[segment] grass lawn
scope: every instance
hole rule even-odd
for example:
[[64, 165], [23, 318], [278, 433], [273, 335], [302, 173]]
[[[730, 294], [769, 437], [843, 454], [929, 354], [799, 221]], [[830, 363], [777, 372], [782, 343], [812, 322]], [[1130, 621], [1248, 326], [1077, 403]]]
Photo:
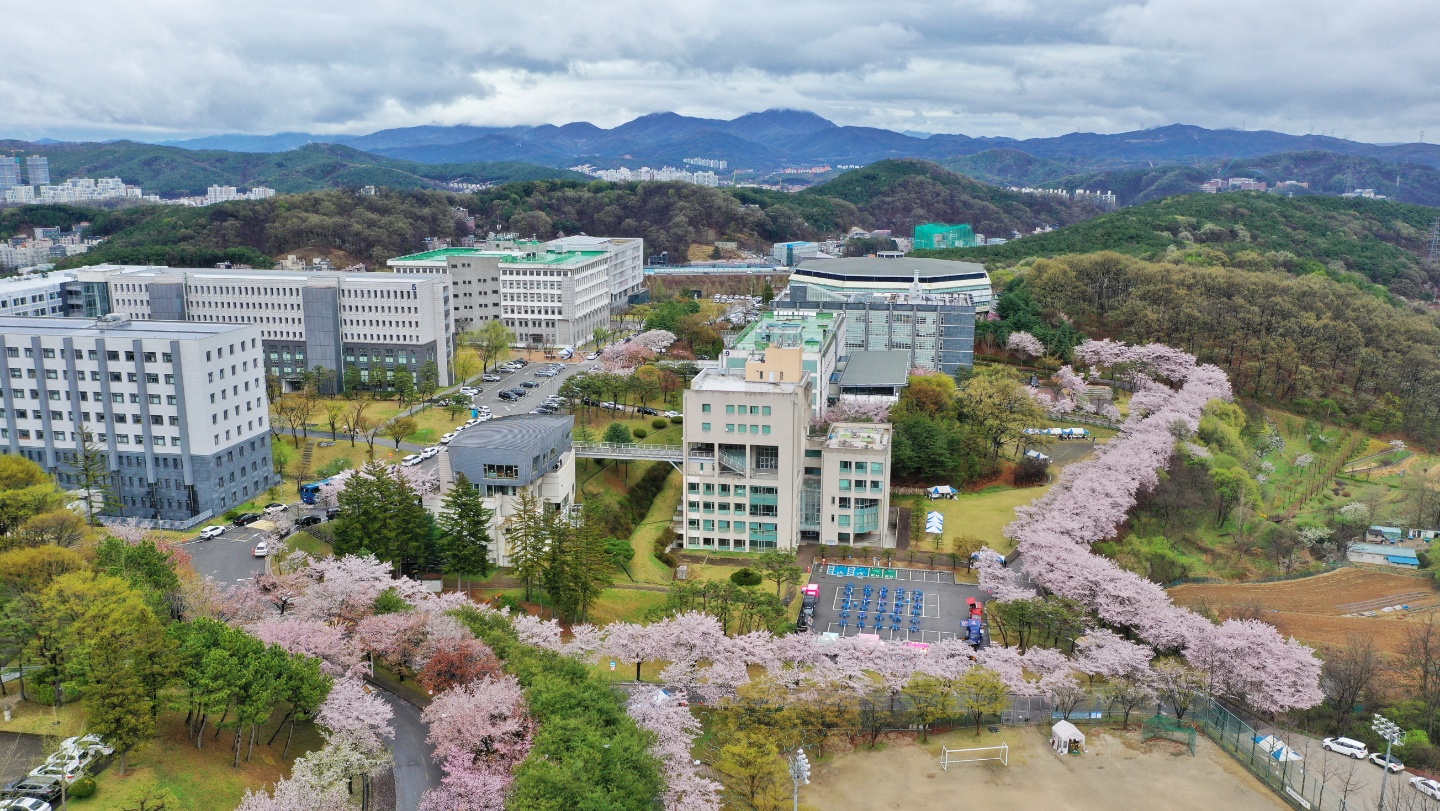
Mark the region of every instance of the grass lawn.
[[299, 531], [285, 539], [286, 547], [306, 553], [312, 557], [319, 558], [329, 557], [332, 553], [332, 549], [329, 544], [304, 531]]
[[587, 620], [592, 624], [603, 625], [618, 621], [633, 622], [646, 622], [649, 612], [663, 604], [668, 596], [664, 592], [646, 591], [618, 588], [613, 588], [605, 591], [591, 608]]
[[644, 520], [635, 530], [630, 540], [634, 550], [629, 571], [636, 581], [654, 583], [670, 583], [673, 574], [672, 570], [654, 556], [654, 542], [668, 531], [683, 494], [683, 480], [678, 471], [671, 474], [660, 493], [652, 504]]
[[247, 788], [260, 791], [287, 775], [293, 758], [323, 744], [318, 732], [311, 724], [297, 723], [290, 751], [291, 760], [279, 760], [287, 737], [282, 730], [272, 747], [265, 745], [283, 714], [278, 714], [265, 726], [249, 761], [242, 760], [239, 769], [233, 767], [233, 731], [224, 731], [217, 741], [212, 730], [205, 733], [204, 749], [197, 749], [194, 741], [188, 739], [184, 712], [166, 712], [159, 718], [156, 740], [130, 753], [128, 774], [121, 776], [118, 760], [97, 776], [97, 794], [87, 800], [71, 800], [72, 808], [88, 811], [113, 811], [132, 806], [132, 798], [150, 788], [169, 791], [176, 799], [175, 811], [210, 811], [236, 807]]
[[[86, 718], [80, 702], [73, 702], [57, 708], [27, 701], [20, 701], [13, 707], [11, 722], [0, 722], [0, 731], [33, 734], [63, 738], [82, 734]], [[6, 690], [19, 691], [18, 682], [10, 682]]]
[[[994, 486], [974, 494], [961, 494], [955, 499], [930, 500], [922, 496], [896, 497], [894, 503], [918, 506], [925, 513], [936, 509], [945, 516], [945, 546], [942, 551], [948, 551], [948, 540], [962, 533], [979, 539], [992, 548], [1008, 554], [1014, 543], [1003, 535], [1003, 528], [1015, 519], [1014, 508], [1031, 502], [1047, 493], [1050, 485], [1027, 488], [1014, 488], [1006, 486]], [[934, 549], [933, 543], [928, 539], [919, 545], [921, 552], [927, 552]]]

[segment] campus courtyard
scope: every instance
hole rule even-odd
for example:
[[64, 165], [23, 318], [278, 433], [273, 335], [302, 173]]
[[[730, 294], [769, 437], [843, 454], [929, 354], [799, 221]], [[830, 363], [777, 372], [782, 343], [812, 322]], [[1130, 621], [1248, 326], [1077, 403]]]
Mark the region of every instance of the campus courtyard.
[[[1061, 757], [1048, 748], [1048, 726], [1004, 727], [999, 734], [984, 732], [977, 740], [972, 729], [931, 736], [928, 744], [906, 739], [893, 740], [877, 751], [860, 748], [816, 766], [811, 785], [801, 789], [801, 807], [829, 811], [947, 811], [958, 808], [991, 809], [1063, 809], [1067, 811], [1216, 811], [1278, 811], [1290, 808], [1210, 741], [1200, 737], [1195, 757], [1182, 745], [1166, 741], [1139, 742], [1138, 726], [1129, 731], [1085, 727], [1088, 753]], [[942, 745], [953, 748], [995, 745], [1009, 743], [1009, 766], [993, 762], [954, 764], [942, 771], [938, 760]]]

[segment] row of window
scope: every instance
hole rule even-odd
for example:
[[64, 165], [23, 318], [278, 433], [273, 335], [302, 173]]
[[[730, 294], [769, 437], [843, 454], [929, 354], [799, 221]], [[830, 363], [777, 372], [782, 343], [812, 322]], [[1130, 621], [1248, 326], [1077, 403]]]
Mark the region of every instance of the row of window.
[[689, 501], [687, 505], [690, 513], [719, 514], [750, 515], [760, 517], [778, 517], [778, 505], [773, 504], [734, 502]]
[[[108, 379], [112, 382], [139, 382], [139, 373], [131, 372], [125, 373], [112, 371], [108, 373]], [[50, 380], [64, 379], [69, 380], [68, 369], [59, 370], [47, 368], [43, 370], [45, 379]], [[157, 385], [161, 383], [161, 375], [153, 373], [145, 373], [145, 383]], [[12, 367], [9, 371], [11, 379], [22, 379], [22, 369], [18, 367]], [[33, 368], [25, 368], [23, 377], [30, 379], [38, 379], [37, 371]], [[89, 381], [98, 382], [102, 380], [100, 371], [89, 371]], [[175, 375], [167, 373], [163, 375], [165, 384], [170, 385], [175, 385]], [[86, 372], [82, 370], [77, 370], [77, 380], [84, 380]]]
[[[858, 479], [853, 481], [853, 490], [862, 492], [867, 490], [867, 481], [868, 481], [868, 490], [872, 492], [880, 492], [884, 490], [884, 480], [862, 480]], [[838, 489], [842, 492], [848, 492], [852, 490], [852, 480], [848, 479], [838, 479]]]
[[867, 472], [878, 475], [883, 473], [883, 463], [880, 462], [848, 461], [843, 460], [839, 462], [839, 469], [841, 473], [853, 472], [863, 474]]
[[687, 548], [709, 548], [736, 551], [765, 551], [777, 549], [778, 542], [776, 538], [739, 538], [731, 539], [722, 537], [718, 538], [706, 536], [688, 536], [686, 542]]
[[[31, 419], [40, 420], [44, 419], [44, 412], [37, 410], [15, 409], [15, 415], [16, 419]], [[63, 420], [74, 421], [74, 412], [70, 411], [49, 410], [49, 416], [52, 421], [58, 421]], [[127, 423], [127, 414], [117, 413], [110, 418], [114, 423], [121, 424]], [[160, 415], [152, 415], [150, 419], [152, 425], [164, 425], [166, 418]], [[80, 414], [81, 422], [92, 422], [92, 412], [84, 411]], [[93, 416], [96, 422], [106, 422], [106, 414], [102, 412], [95, 412]], [[133, 414], [129, 415], [134, 424], [143, 424], [142, 414]], [[169, 424], [173, 426], [179, 426], [179, 416], [169, 416]], [[0, 419], [4, 419], [8, 416], [6, 408], [0, 408]]]
[[[63, 399], [67, 401], [71, 400], [70, 390], [46, 390], [43, 399], [40, 391], [32, 389], [28, 391], [29, 399], [39, 400], [46, 399], [57, 401]], [[110, 396], [110, 401], [114, 403], [127, 403], [127, 394], [114, 391]], [[22, 400], [27, 398], [26, 389], [11, 389], [11, 395], [13, 399]], [[162, 395], [156, 394], [147, 394], [147, 401], [152, 404], [160, 405]], [[78, 392], [80, 401], [85, 402], [91, 401], [91, 392], [82, 390]], [[128, 396], [128, 403], [137, 404], [141, 402], [140, 394], [131, 392]], [[164, 395], [166, 404], [174, 405], [178, 404], [177, 395]], [[105, 402], [103, 392], [93, 392], [93, 401], [99, 403]]]
[[[22, 356], [26, 358], [35, 358], [34, 347], [17, 347], [11, 346], [6, 348], [8, 358], [17, 358]], [[86, 350], [75, 349], [73, 353], [73, 360], [99, 361], [99, 350], [92, 349]], [[47, 359], [64, 358], [64, 349], [41, 348], [41, 357]], [[145, 363], [153, 363], [157, 362], [157, 352], [143, 352], [139, 354]], [[108, 349], [105, 353], [107, 361], [120, 361], [122, 352]], [[173, 355], [169, 352], [158, 353], [160, 362], [173, 363]], [[123, 351], [125, 361], [134, 363], [138, 354], [133, 351]]]
[[[46, 430], [18, 428], [15, 434], [16, 438], [22, 440], [43, 440], [47, 437]], [[145, 435], [135, 435], [115, 434], [115, 444], [126, 445], [134, 444], [139, 445], [146, 445]], [[80, 433], [57, 430], [49, 432], [51, 440], [81, 442]], [[109, 435], [105, 433], [91, 434], [93, 441], [102, 444], [108, 443]], [[152, 444], [156, 446], [167, 446], [167, 438], [159, 435], [152, 437]], [[169, 437], [169, 444], [178, 447], [182, 445], [181, 437]], [[0, 428], [0, 438], [8, 439], [11, 435], [9, 428]]]
[[[772, 430], [770, 425], [744, 424], [727, 423], [725, 426], [725, 433], [739, 433], [743, 434], [747, 433], [761, 435], [770, 435]], [[712, 428], [711, 423], [707, 422], [701, 422], [701, 428], [702, 432], [709, 432]]]

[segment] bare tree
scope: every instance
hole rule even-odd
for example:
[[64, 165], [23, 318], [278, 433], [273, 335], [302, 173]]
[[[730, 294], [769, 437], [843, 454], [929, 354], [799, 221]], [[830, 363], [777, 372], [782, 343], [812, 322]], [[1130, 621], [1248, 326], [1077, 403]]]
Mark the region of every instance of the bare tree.
[[1426, 736], [1433, 736], [1435, 729], [1435, 717], [1440, 711], [1440, 624], [1435, 613], [1425, 613], [1423, 621], [1405, 624], [1406, 640], [1401, 650], [1403, 661], [1403, 677], [1409, 682], [1413, 695], [1425, 706]]
[[1141, 705], [1154, 700], [1156, 693], [1149, 685], [1139, 679], [1128, 677], [1114, 678], [1106, 684], [1100, 695], [1106, 701], [1109, 708], [1113, 709], [1118, 707], [1123, 714], [1123, 726], [1128, 730], [1130, 715]]
[[1345, 645], [1327, 648], [1321, 671], [1321, 687], [1336, 707], [1338, 729], [1342, 733], [1349, 729], [1353, 714], [1353, 708], [1368, 691], [1384, 667], [1383, 660], [1375, 645], [1373, 636], [1353, 634], [1347, 637]]
[[1055, 709], [1061, 713], [1063, 719], [1068, 721], [1079, 706], [1088, 696], [1086, 690], [1077, 683], [1069, 679], [1060, 681], [1049, 693], [1049, 697]]

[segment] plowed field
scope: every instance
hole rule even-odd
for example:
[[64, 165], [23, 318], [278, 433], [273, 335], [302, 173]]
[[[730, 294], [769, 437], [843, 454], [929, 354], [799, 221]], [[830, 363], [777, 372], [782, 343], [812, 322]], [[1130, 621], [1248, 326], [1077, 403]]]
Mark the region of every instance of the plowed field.
[[[1271, 583], [1245, 584], [1188, 584], [1172, 588], [1169, 593], [1176, 603], [1190, 606], [1205, 604], [1220, 615], [1259, 610], [1261, 618], [1275, 625], [1284, 633], [1311, 644], [1342, 644], [1351, 633], [1372, 636], [1383, 650], [1397, 651], [1405, 641], [1405, 622], [1417, 616], [1415, 609], [1433, 609], [1440, 605], [1440, 593], [1436, 592], [1434, 580], [1348, 567], [1314, 577]], [[1358, 611], [1354, 605], [1369, 602], [1375, 604], [1404, 603], [1412, 607], [1412, 612], [1366, 617], [1341, 616]]]

